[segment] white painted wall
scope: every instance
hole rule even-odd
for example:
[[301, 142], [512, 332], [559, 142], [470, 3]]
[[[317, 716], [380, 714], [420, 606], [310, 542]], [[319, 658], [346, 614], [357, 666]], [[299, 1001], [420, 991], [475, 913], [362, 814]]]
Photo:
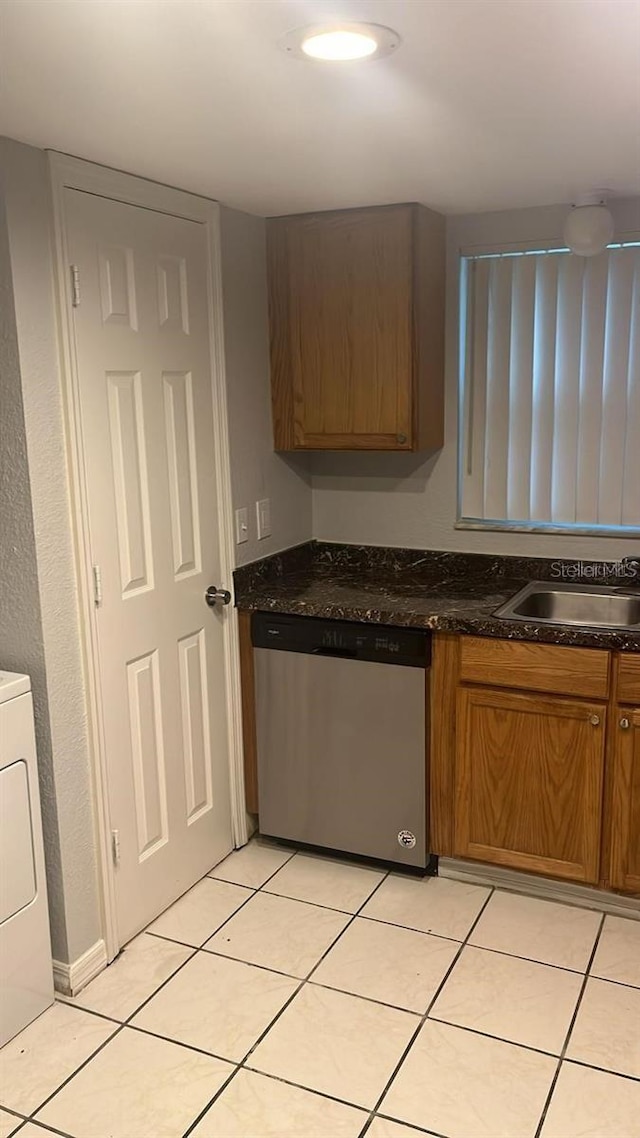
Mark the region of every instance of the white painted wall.
[[[4, 500], [2, 521], [16, 537], [16, 556], [7, 583], [14, 619], [1, 664], [33, 675], [44, 833], [54, 958], [63, 962], [74, 961], [100, 938], [90, 767], [81, 658], [77, 594], [73, 558], [69, 488], [66, 463], [54, 309], [48, 181], [45, 153], [17, 143], [0, 139], [0, 163], [12, 276], [19, 378], [14, 367], [3, 372], [3, 384], [11, 385], [12, 416], [8, 429], [20, 478], [19, 493]], [[19, 382], [23, 410], [21, 423], [16, 386]]]
[[[314, 537], [324, 540], [486, 553], [614, 559], [639, 549], [640, 539], [608, 538], [455, 530], [457, 497], [458, 261], [460, 247], [506, 242], [560, 243], [567, 206], [559, 206], [447, 218], [446, 428], [444, 449], [435, 455], [352, 454], [324, 453], [312, 457], [313, 515]], [[610, 203], [619, 237], [624, 231], [640, 232], [640, 198]]]
[[[310, 539], [312, 535], [312, 494], [308, 456], [283, 456], [273, 451], [270, 387], [266, 268], [266, 229], [264, 219], [222, 207], [221, 218], [224, 330], [234, 508], [248, 507], [249, 541], [236, 547], [236, 564], [240, 565]], [[268, 497], [271, 503], [271, 537], [257, 541], [256, 501]]]

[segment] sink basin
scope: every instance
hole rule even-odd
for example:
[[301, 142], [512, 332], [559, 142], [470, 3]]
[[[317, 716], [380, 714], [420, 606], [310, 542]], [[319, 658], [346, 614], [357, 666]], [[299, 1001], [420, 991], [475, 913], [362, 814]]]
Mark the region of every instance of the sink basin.
[[538, 623], [634, 630], [640, 629], [640, 592], [631, 592], [612, 587], [533, 582], [521, 590], [494, 614], [500, 618]]

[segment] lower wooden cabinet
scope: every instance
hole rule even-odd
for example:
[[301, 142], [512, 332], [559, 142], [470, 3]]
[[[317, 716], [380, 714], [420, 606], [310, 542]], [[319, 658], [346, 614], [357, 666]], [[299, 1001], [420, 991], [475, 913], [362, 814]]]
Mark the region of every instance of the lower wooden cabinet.
[[616, 712], [617, 720], [613, 734], [615, 740], [613, 748], [613, 785], [611, 819], [610, 881], [614, 888], [640, 893], [640, 708], [619, 707]]
[[[455, 769], [456, 773], [454, 843], [456, 855], [587, 883], [599, 881], [607, 707], [604, 703], [514, 692], [482, 687], [460, 688], [457, 697]], [[635, 753], [636, 821], [640, 815], [640, 712], [633, 755], [628, 744], [621, 762], [621, 777], [628, 777]], [[640, 848], [636, 847], [636, 872], [640, 872]]]

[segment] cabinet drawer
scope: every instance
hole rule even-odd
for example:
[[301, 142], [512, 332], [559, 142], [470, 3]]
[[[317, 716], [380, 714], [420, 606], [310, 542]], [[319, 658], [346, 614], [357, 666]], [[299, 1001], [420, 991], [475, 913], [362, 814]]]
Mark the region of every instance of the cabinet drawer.
[[593, 698], [606, 698], [609, 690], [609, 668], [610, 654], [605, 651], [583, 648], [463, 636], [461, 640], [461, 656], [460, 679], [471, 683]]
[[640, 654], [634, 655], [621, 654], [619, 660], [617, 697], [618, 701], [640, 705]]

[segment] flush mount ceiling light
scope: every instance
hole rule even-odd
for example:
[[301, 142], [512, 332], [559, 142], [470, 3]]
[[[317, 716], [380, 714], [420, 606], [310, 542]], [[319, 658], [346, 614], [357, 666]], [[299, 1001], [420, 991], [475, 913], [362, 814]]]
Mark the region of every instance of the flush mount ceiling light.
[[586, 257], [595, 256], [602, 252], [611, 241], [614, 233], [614, 223], [612, 215], [606, 206], [606, 197], [600, 192], [579, 198], [572, 208], [565, 223], [564, 238], [567, 247], [575, 254]]
[[325, 62], [342, 62], [372, 60], [391, 54], [400, 44], [400, 36], [390, 28], [371, 23], [342, 23], [329, 25], [313, 25], [294, 30], [286, 35], [280, 42], [282, 49], [298, 58]]

